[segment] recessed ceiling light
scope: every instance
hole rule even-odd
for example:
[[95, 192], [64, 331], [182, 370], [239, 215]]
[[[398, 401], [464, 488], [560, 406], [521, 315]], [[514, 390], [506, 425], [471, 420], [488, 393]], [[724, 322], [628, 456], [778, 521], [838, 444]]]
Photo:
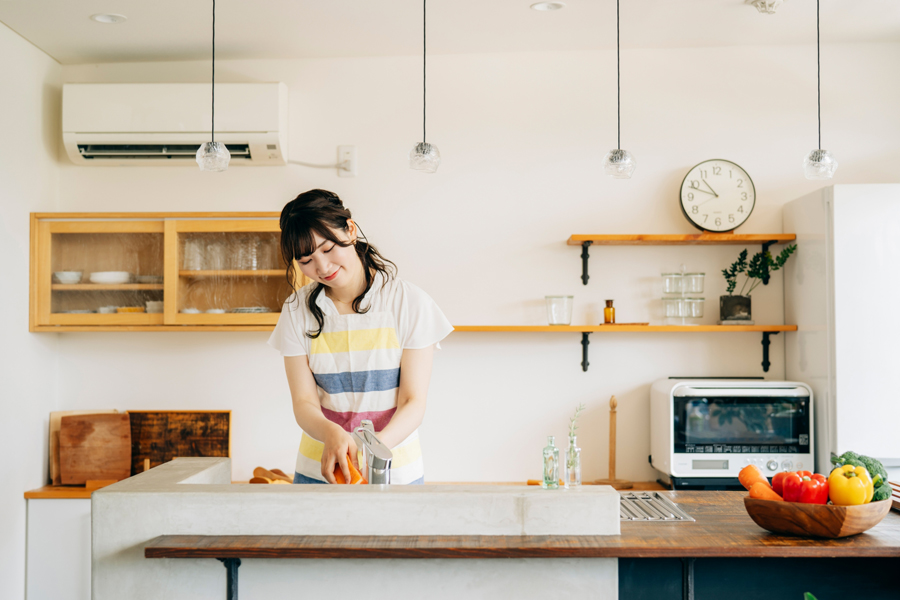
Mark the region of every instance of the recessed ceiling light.
[[562, 2], [541, 2], [530, 5], [530, 9], [531, 8], [538, 11], [554, 11], [559, 10], [565, 7], [565, 4]]
[[125, 16], [116, 14], [94, 14], [89, 18], [97, 22], [107, 24], [116, 24], [124, 22], [128, 19]]

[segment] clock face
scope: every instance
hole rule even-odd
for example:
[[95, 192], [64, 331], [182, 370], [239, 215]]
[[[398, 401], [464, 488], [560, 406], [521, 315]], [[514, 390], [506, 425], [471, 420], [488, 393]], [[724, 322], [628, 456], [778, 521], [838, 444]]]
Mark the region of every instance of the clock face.
[[680, 200], [683, 213], [693, 225], [702, 230], [713, 232], [724, 232], [731, 231], [745, 222], [749, 217], [755, 205], [755, 186], [745, 170], [733, 162], [720, 159], [715, 159], [702, 162], [691, 169], [682, 182], [680, 193]]

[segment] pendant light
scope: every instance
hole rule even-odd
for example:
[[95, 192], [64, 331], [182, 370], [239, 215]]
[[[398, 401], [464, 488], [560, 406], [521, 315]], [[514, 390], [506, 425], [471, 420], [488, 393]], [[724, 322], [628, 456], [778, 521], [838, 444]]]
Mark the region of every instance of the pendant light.
[[435, 173], [440, 164], [441, 158], [437, 147], [426, 142], [426, 88], [425, 84], [426, 80], [426, 4], [427, 0], [423, 0], [423, 138], [422, 142], [417, 144], [409, 153], [409, 164], [411, 169], [418, 170], [427, 173]]
[[196, 159], [201, 171], [206, 171], [219, 172], [227, 169], [230, 159], [230, 154], [225, 144], [214, 140], [215, 120], [214, 121], [215, 107], [215, 0], [212, 0], [213, 11], [212, 20], [212, 108], [211, 135], [211, 141], [201, 145], [196, 154]]
[[837, 162], [829, 151], [821, 149], [821, 72], [820, 49], [819, 12], [819, 0], [817, 0], [817, 66], [818, 70], [817, 74], [818, 92], [818, 149], [812, 150], [804, 160], [804, 172], [807, 179], [814, 180], [825, 180], [833, 178], [835, 172], [838, 166]]
[[621, 149], [621, 126], [620, 103], [620, 60], [619, 55], [620, 51], [619, 36], [619, 0], [616, 0], [616, 6], [617, 42], [617, 122], [618, 126], [617, 149], [612, 150], [604, 156], [604, 169], [607, 175], [621, 179], [629, 179], [637, 166], [633, 157], [628, 151]]
[[775, 14], [777, 7], [783, 3], [783, 0], [745, 0], [750, 4], [754, 6], [760, 13], [769, 14]]

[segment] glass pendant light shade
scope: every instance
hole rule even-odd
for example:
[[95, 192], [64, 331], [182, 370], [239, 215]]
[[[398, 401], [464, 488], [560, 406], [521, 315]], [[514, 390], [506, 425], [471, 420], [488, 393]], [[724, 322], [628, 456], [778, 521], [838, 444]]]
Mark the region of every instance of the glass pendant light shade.
[[227, 169], [230, 159], [230, 153], [224, 143], [220, 142], [208, 142], [201, 145], [196, 154], [196, 159], [201, 171], [219, 172]]
[[604, 169], [607, 175], [620, 179], [630, 179], [636, 167], [636, 163], [633, 157], [628, 151], [620, 149], [615, 149], [604, 155]]
[[769, 14], [775, 14], [777, 7], [783, 3], [783, 0], [748, 0], [749, 3], [755, 6], [760, 13]]
[[803, 161], [805, 177], [811, 180], [825, 180], [833, 178], [835, 172], [839, 164], [828, 150], [816, 149], [809, 153]]
[[417, 170], [428, 173], [435, 173], [440, 164], [441, 160], [440, 152], [436, 146], [429, 143], [421, 142], [416, 145], [409, 153], [409, 164], [411, 169]]

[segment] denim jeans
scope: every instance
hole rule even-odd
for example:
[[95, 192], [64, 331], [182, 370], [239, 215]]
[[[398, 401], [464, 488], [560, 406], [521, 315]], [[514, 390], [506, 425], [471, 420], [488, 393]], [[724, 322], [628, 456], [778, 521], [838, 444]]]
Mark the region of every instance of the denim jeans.
[[[328, 482], [308, 477], [299, 473], [295, 473], [293, 483], [298, 484], [326, 484]], [[420, 484], [424, 484], [424, 476], [410, 483], [410, 485]]]

